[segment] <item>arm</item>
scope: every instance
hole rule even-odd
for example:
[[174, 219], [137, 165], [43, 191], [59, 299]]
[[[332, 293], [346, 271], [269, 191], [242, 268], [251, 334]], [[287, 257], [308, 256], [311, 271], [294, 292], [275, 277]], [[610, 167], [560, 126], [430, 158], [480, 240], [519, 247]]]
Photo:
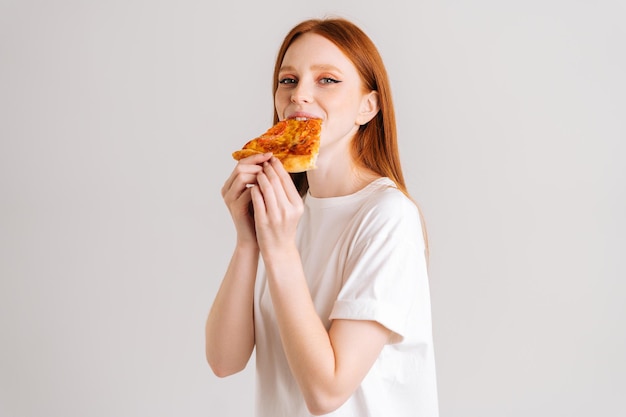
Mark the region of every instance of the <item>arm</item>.
[[260, 248], [266, 267], [270, 292], [276, 314], [282, 342], [291, 370], [298, 384], [310, 411], [314, 414], [325, 414], [335, 409], [345, 402], [362, 381], [380, 353], [391, 333], [387, 328], [373, 321], [334, 320], [328, 332], [315, 310], [304, 275], [300, 258], [295, 243], [295, 229], [303, 208], [301, 199], [280, 163], [273, 159], [258, 176], [258, 187], [253, 187], [252, 198], [255, 210], [257, 235]]
[[289, 364], [302, 392], [310, 412], [314, 414], [325, 414], [334, 410], [344, 403], [359, 385], [375, 361], [390, 336], [391, 332], [379, 323], [371, 321], [334, 320], [328, 332], [315, 311], [306, 282], [302, 273], [297, 253], [278, 250], [277, 256], [266, 256], [266, 263], [270, 257], [268, 272], [268, 282], [279, 326], [282, 342]]
[[254, 225], [254, 220], [248, 209], [250, 202], [250, 189], [247, 184], [255, 184], [257, 175], [262, 169], [258, 164], [268, 159], [270, 155], [256, 155], [240, 161], [222, 188], [222, 195], [233, 219], [237, 232], [237, 244], [226, 272], [207, 318], [205, 331], [206, 341], [206, 358], [216, 376], [224, 377], [240, 371], [245, 368], [255, 345], [253, 307], [254, 287], [259, 257], [259, 252]]
[[258, 248], [237, 246], [233, 254], [228, 268], [209, 313], [206, 323], [206, 356], [209, 364], [216, 376], [223, 377], [236, 373], [244, 369], [252, 353], [255, 344], [253, 306], [254, 285], [259, 256]]

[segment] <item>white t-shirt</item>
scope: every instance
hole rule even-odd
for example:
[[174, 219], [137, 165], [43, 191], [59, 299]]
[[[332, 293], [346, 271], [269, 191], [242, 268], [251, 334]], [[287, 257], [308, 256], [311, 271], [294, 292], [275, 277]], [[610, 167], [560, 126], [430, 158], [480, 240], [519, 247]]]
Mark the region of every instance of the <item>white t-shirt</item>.
[[[339, 409], [327, 415], [338, 417], [434, 417], [438, 416], [437, 388], [432, 338], [430, 297], [422, 231], [418, 208], [387, 178], [380, 178], [353, 195], [329, 198], [316, 198], [306, 195], [305, 210], [298, 226], [297, 241], [305, 274], [316, 310], [328, 330], [333, 319], [374, 320], [393, 331], [393, 336], [353, 395]], [[256, 370], [256, 417], [310, 417], [305, 402], [292, 375], [284, 353], [262, 264], [255, 291]]]

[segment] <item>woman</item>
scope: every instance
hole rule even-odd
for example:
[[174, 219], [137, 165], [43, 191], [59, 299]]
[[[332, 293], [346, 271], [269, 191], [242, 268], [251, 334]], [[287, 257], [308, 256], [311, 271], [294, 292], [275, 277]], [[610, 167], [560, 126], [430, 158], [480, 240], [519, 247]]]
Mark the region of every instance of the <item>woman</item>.
[[419, 211], [406, 192], [397, 149], [395, 119], [386, 71], [374, 44], [357, 26], [343, 19], [303, 21], [286, 36], [277, 58], [274, 76], [275, 106], [274, 121], [295, 117], [322, 118], [322, 137], [316, 169], [290, 176], [277, 159], [268, 154], [251, 156], [239, 162], [221, 190], [238, 232], [235, 250], [206, 322], [206, 358], [215, 374], [221, 377], [243, 370], [256, 347], [257, 381], [256, 415], [266, 417], [322, 415], [333, 412], [333, 416], [436, 416], [438, 412], [426, 258], [427, 254]]

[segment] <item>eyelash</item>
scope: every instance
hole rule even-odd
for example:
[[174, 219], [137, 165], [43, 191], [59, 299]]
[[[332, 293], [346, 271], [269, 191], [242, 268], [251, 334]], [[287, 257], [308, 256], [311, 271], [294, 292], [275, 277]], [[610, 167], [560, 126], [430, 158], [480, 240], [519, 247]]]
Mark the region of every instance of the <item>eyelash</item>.
[[[336, 84], [341, 82], [342, 81], [329, 77], [324, 77], [320, 79], [320, 83], [325, 84]], [[292, 84], [296, 84], [297, 80], [294, 78], [284, 78], [279, 80], [279, 84], [287, 85]]]

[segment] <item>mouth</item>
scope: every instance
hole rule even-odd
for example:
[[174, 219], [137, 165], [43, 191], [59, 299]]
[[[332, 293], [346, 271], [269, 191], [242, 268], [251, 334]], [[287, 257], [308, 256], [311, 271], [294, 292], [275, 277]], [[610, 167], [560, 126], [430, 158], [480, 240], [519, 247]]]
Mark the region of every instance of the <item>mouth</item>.
[[311, 119], [319, 119], [321, 118], [311, 114], [301, 112], [297, 112], [288, 116], [287, 119], [294, 119], [297, 121], [305, 121]]

